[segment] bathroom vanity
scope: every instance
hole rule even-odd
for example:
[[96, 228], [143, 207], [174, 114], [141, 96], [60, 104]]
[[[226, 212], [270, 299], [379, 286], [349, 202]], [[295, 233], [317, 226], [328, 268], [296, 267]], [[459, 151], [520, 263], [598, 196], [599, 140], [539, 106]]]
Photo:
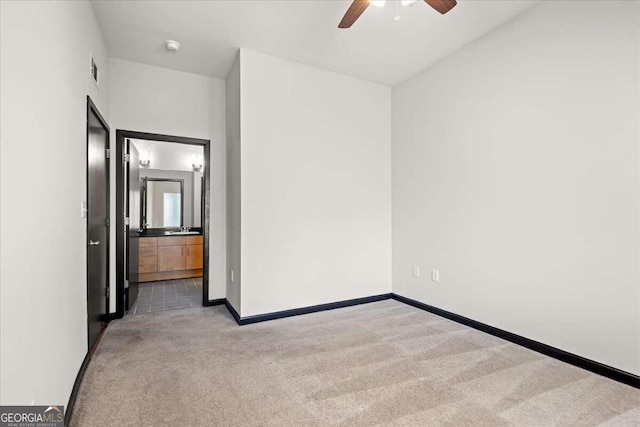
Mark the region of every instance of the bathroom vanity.
[[204, 248], [201, 224], [203, 200], [202, 183], [202, 173], [146, 169], [141, 171], [140, 218], [141, 229], [137, 240], [139, 245], [138, 276], [139, 282], [146, 282], [197, 277], [203, 276], [203, 256]]
[[198, 277], [203, 276], [203, 235], [177, 235], [174, 236], [139, 237], [139, 282], [147, 282], [151, 281]]

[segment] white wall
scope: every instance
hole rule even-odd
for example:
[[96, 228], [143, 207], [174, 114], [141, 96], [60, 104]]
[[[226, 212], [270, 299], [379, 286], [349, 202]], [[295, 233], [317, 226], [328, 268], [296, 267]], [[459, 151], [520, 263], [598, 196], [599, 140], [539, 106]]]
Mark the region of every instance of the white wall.
[[[86, 96], [90, 95], [104, 117], [108, 119], [108, 65], [105, 46], [89, 2], [80, 1], [58, 2], [4, 2], [0, 3], [0, 73], [1, 209], [0, 233], [0, 405], [52, 404], [66, 405], [75, 379], [87, 350], [86, 265], [86, 221], [80, 217], [80, 205], [86, 198]], [[90, 51], [94, 56], [102, 77], [99, 91], [89, 76]]]
[[[477, 41], [393, 90], [393, 290], [397, 293], [640, 375], [639, 263], [639, 142], [638, 2], [556, 1], [542, 4]], [[412, 265], [421, 266], [423, 273], [421, 278], [412, 278]], [[440, 270], [440, 283], [430, 281], [430, 270]]]
[[391, 292], [390, 88], [246, 50], [241, 51], [241, 152], [242, 198], [241, 202], [242, 280], [241, 316], [246, 316]]
[[[211, 164], [210, 259], [209, 299], [225, 298], [225, 260], [226, 256], [225, 243], [226, 234], [225, 215], [225, 89], [223, 80], [160, 68], [112, 58], [108, 61], [110, 65], [110, 86], [111, 124], [114, 139], [116, 129], [207, 139], [211, 139]], [[112, 286], [115, 286], [115, 264], [112, 262]], [[112, 251], [114, 261], [116, 251]], [[115, 210], [115, 198], [112, 204]], [[115, 233], [111, 236], [115, 240]], [[111, 311], [115, 311], [114, 304]]]
[[145, 140], [131, 139], [131, 140], [140, 153], [141, 158], [147, 155], [151, 161], [149, 168], [154, 169], [193, 172], [193, 159], [196, 158], [201, 162], [203, 161], [204, 149], [202, 146], [173, 143], [162, 141], [149, 141]]
[[[201, 181], [204, 169], [198, 172], [193, 171], [193, 163], [203, 164], [204, 148], [201, 146], [172, 143], [164, 141], [155, 141], [132, 139], [141, 156], [152, 160], [149, 168], [167, 171], [184, 171], [191, 172], [191, 178], [190, 180], [194, 195], [190, 209], [193, 213], [193, 221], [188, 224], [192, 227], [201, 227], [200, 213], [201, 209]], [[141, 168], [142, 173], [147, 168]]]
[[227, 259], [226, 286], [226, 299], [234, 307], [236, 311], [240, 313], [241, 297], [241, 114], [241, 90], [240, 83], [241, 74], [240, 64], [242, 52], [239, 52], [226, 80], [226, 101], [227, 175], [226, 179], [227, 237], [226, 247]]
[[[638, 309], [637, 309], [639, 318], [638, 321], [639, 326], [637, 329], [637, 340], [639, 347], [640, 347], [640, 290], [637, 294], [638, 300]], [[638, 79], [640, 82], [640, 40], [637, 44], [637, 67]], [[638, 272], [640, 278], [640, 239], [638, 239], [638, 256], [637, 260]], [[638, 170], [640, 171], [640, 137], [638, 143]], [[637, 19], [640, 24], [640, 7], [638, 7], [636, 13]], [[638, 101], [640, 105], [640, 84], [637, 85], [638, 95]], [[638, 131], [638, 135], [640, 135], [640, 120], [637, 120]], [[640, 225], [640, 209], [638, 209], [638, 222]], [[638, 175], [638, 184], [640, 188], [640, 173]], [[640, 353], [640, 348], [638, 349], [639, 353]]]

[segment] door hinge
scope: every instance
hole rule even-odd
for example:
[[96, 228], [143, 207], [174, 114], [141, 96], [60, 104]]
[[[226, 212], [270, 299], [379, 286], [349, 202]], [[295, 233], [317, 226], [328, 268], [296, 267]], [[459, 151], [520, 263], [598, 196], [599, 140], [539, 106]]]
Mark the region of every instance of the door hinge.
[[129, 162], [130, 160], [130, 155], [125, 153], [123, 156], [123, 161], [125, 162]]
[[127, 218], [125, 215], [124, 220], [124, 225], [126, 226], [130, 225], [130, 221], [128, 216]]
[[105, 222], [106, 227], [110, 227], [110, 218], [107, 218], [106, 217]]
[[105, 293], [107, 298], [110, 298], [111, 297], [110, 293], [111, 295], [110, 289], [112, 288], [108, 287], [107, 286], [106, 291]]
[[106, 151], [106, 157], [108, 160], [111, 156], [111, 150], [109, 149], [104, 150]]

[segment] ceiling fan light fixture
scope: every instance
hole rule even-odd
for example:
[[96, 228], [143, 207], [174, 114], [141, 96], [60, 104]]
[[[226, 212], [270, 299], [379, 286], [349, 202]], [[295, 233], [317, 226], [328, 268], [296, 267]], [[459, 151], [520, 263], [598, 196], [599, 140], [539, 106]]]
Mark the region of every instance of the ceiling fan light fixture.
[[[385, 5], [385, 0], [352, 0], [352, 2], [339, 24], [337, 27], [343, 29], [350, 28], [363, 13], [367, 9], [369, 5], [373, 5], [377, 7], [381, 7]], [[441, 14], [446, 14], [457, 4], [457, 0], [422, 0]], [[414, 0], [396, 0], [396, 15], [394, 19], [397, 21], [400, 19], [399, 14], [399, 5], [411, 7]]]

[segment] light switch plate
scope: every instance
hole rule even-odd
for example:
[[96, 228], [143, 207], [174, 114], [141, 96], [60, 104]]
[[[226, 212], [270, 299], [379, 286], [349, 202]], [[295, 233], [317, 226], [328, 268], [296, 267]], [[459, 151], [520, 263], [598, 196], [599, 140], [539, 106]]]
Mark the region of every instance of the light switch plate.
[[420, 277], [420, 267], [414, 265], [413, 268], [413, 277], [417, 277], [416, 278]]
[[432, 270], [432, 280], [435, 282], [439, 282], [439, 270]]

